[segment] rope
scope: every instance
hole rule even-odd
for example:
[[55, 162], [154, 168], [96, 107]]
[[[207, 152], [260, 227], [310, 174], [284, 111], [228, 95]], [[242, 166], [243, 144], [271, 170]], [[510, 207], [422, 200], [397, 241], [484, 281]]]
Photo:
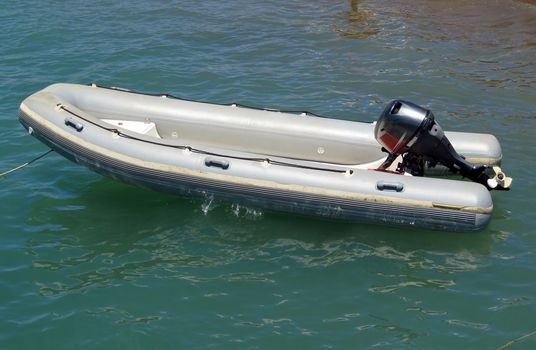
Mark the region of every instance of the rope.
[[533, 331], [524, 335], [520, 337], [510, 341], [496, 349], [497, 350], [502, 350], [507, 348], [511, 346], [516, 343], [523, 341], [523, 340], [535, 335], [536, 335], [536, 330]]
[[54, 150], [50, 149], [48, 151], [29, 161], [14, 168], [9, 170], [2, 173], [0, 173], [0, 177], [2, 177], [16, 171], [25, 167], [44, 157], [53, 151]]

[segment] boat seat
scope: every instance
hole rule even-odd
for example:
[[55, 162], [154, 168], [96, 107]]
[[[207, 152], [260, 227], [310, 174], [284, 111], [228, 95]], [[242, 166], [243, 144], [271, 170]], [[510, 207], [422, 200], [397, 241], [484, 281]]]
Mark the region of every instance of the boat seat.
[[144, 135], [158, 138], [162, 138], [158, 133], [155, 122], [145, 121], [118, 120], [108, 119], [101, 119], [105, 122], [114, 126]]

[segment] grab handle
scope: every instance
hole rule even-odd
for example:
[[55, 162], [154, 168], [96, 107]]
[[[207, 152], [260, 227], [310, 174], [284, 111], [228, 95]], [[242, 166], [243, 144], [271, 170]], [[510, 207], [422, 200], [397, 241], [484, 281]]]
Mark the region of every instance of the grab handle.
[[209, 157], [205, 158], [205, 165], [208, 167], [216, 167], [220, 168], [224, 170], [228, 169], [230, 164], [228, 160], [219, 159], [212, 157]]
[[404, 184], [400, 182], [392, 182], [378, 181], [376, 184], [377, 189], [381, 191], [394, 191], [399, 192], [403, 191], [404, 187]]
[[73, 128], [77, 131], [79, 132], [83, 130], [84, 126], [80, 123], [75, 121], [73, 118], [69, 117], [65, 119], [65, 125], [69, 126]]

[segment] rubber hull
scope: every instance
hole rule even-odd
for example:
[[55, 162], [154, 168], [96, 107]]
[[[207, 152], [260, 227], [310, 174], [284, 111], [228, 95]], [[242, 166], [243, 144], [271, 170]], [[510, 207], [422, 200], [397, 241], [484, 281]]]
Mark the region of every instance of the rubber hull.
[[[77, 108], [76, 104], [62, 98], [61, 94], [51, 94], [45, 91], [31, 96], [22, 103], [19, 113], [20, 122], [36, 138], [68, 159], [102, 175], [134, 185], [168, 193], [190, 196], [208, 197], [273, 210], [351, 221], [404, 225], [450, 231], [477, 231], [483, 229], [490, 220], [493, 206], [489, 192], [481, 185], [464, 181], [433, 178], [420, 178], [367, 170], [344, 165], [326, 168], [282, 165], [276, 163], [253, 161], [246, 157], [236, 157], [237, 151], [228, 150], [232, 157], [224, 157], [226, 150], [222, 148], [217, 155], [193, 152], [188, 148], [183, 148], [157, 142], [147, 142], [148, 137], [138, 139], [121, 136], [99, 126], [98, 118]], [[57, 106], [66, 104], [70, 110], [75, 110], [80, 118]], [[67, 118], [83, 126], [81, 131], [66, 122]], [[128, 100], [129, 93], [123, 93]]]

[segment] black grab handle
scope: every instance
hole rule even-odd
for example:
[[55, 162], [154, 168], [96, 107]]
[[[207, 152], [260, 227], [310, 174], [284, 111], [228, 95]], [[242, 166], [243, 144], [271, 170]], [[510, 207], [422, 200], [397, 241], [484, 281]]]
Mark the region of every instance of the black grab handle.
[[400, 182], [392, 182], [378, 181], [376, 184], [377, 189], [381, 191], [392, 191], [401, 192], [404, 188], [404, 184]]
[[69, 117], [67, 118], [65, 118], [65, 125], [69, 126], [73, 128], [77, 131], [79, 132], [83, 130], [84, 126], [80, 122], [76, 122], [73, 118]]
[[211, 157], [207, 157], [206, 159], [205, 157], [205, 165], [208, 167], [218, 167], [224, 170], [228, 169], [230, 164], [228, 160], [219, 159]]

